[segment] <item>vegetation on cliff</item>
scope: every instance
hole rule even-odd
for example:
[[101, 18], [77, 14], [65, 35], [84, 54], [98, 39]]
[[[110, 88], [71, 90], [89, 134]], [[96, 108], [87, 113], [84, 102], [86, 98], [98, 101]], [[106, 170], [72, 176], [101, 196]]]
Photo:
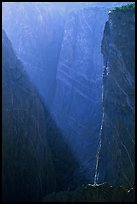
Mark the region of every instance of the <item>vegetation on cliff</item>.
[[116, 7], [109, 12], [116, 11], [125, 11], [135, 9], [135, 4], [126, 4], [128, 5], [119, 6], [121, 7]]

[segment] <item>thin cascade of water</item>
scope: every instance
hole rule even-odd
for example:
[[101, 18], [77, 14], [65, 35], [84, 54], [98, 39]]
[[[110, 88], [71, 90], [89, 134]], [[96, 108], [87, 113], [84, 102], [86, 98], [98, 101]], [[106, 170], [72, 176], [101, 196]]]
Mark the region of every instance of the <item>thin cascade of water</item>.
[[[98, 181], [99, 174], [98, 169], [99, 163], [99, 159], [101, 147], [102, 142], [101, 139], [103, 125], [104, 119], [104, 106], [102, 109], [102, 118], [100, 130], [99, 137], [99, 142], [97, 150], [96, 159], [95, 175], [94, 178], [94, 185], [96, 185]], [[102, 85], [102, 105], [103, 103], [103, 94], [104, 90], [103, 83]]]

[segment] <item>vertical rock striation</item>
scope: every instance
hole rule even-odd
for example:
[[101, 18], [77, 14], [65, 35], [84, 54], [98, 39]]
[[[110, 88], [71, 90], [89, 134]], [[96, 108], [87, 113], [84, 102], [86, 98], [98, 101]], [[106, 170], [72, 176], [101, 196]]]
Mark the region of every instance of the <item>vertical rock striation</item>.
[[82, 174], [86, 174], [87, 180], [80, 182], [93, 182], [95, 166], [96, 156], [96, 151], [99, 137], [99, 133], [101, 121], [102, 109], [101, 105], [102, 83], [102, 69], [103, 61], [102, 56], [100, 50], [100, 46], [103, 33], [104, 26], [107, 19], [107, 9], [103, 8], [84, 8], [77, 11], [70, 13], [66, 22], [64, 30], [64, 37], [62, 43], [61, 49], [60, 56], [58, 63], [56, 79], [56, 91], [52, 108], [53, 116], [57, 122], [58, 125], [61, 129], [78, 160], [80, 167], [79, 172], [76, 173], [77, 175]]
[[134, 77], [135, 71], [135, 12], [133, 8], [127, 6], [125, 7], [113, 10], [109, 14], [109, 19], [106, 24], [103, 37], [102, 44], [102, 52], [104, 60], [103, 87], [103, 111], [101, 139], [101, 148], [99, 156], [99, 182], [106, 181], [113, 185], [117, 185], [132, 186], [134, 182], [135, 176], [135, 109], [135, 81]]

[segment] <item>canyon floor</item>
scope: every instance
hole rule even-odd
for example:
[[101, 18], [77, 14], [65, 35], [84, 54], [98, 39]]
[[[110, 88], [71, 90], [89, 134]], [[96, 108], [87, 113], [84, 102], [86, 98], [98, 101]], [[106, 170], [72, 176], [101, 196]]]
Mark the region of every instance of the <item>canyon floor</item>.
[[90, 184], [86, 185], [83, 185], [75, 190], [76, 191], [64, 191], [56, 193], [55, 192], [46, 196], [47, 197], [43, 198], [42, 202], [134, 202], [135, 198], [135, 191], [134, 187], [129, 190], [121, 186], [119, 187], [113, 187], [108, 184], [109, 183], [104, 183], [102, 184], [98, 184], [94, 185]]

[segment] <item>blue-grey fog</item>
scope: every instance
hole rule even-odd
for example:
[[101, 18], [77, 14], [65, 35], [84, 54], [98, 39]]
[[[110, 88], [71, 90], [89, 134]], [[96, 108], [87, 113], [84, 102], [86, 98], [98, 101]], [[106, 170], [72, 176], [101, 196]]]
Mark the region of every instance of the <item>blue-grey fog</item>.
[[[2, 2], [2, 89], [3, 93], [2, 98], [3, 156], [3, 201], [25, 201], [48, 201], [88, 201], [117, 201], [133, 200], [134, 194], [134, 182], [135, 164], [134, 151], [135, 140], [134, 130], [135, 126], [134, 117], [134, 70], [135, 64], [134, 47], [135, 41], [134, 37], [135, 23], [134, 11], [135, 7], [134, 2]], [[89, 197], [80, 197], [82, 189], [89, 192]], [[96, 191], [92, 193], [96, 188], [102, 189], [98, 198]], [[104, 191], [108, 191], [113, 196], [107, 197]], [[123, 189], [119, 186], [124, 186], [127, 190]], [[121, 192], [117, 196], [116, 192]]]

